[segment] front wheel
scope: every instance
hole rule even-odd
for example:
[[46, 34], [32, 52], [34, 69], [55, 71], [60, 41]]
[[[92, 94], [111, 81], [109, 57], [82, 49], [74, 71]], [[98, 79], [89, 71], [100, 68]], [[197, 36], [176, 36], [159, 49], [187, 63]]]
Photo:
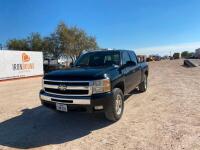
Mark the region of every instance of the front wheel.
[[121, 117], [123, 113], [124, 107], [124, 96], [121, 90], [122, 89], [116, 88], [113, 91], [113, 98], [109, 106], [106, 107], [105, 111], [105, 115], [108, 120], [113, 121], [114, 121], [114, 122], [119, 120]]
[[145, 92], [147, 89], [147, 75], [144, 75], [144, 81], [140, 83], [139, 88], [140, 93], [141, 92]]

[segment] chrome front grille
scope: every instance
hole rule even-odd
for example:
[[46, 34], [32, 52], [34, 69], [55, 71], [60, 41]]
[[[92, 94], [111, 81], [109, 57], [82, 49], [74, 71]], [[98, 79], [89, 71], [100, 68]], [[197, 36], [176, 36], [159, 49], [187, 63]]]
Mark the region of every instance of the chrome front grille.
[[44, 80], [44, 84], [43, 82], [45, 92], [52, 94], [68, 96], [88, 96], [92, 94], [92, 81], [67, 81], [51, 80]]

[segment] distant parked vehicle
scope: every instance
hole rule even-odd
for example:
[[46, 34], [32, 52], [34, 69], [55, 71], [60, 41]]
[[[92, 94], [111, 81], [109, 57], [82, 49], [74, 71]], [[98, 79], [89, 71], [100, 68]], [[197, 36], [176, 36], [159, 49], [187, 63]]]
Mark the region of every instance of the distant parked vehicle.
[[180, 59], [181, 57], [181, 53], [174, 53], [173, 55], [173, 59]]
[[152, 61], [160, 61], [161, 60], [161, 56], [157, 55], [151, 55], [147, 58], [147, 62]]
[[59, 64], [57, 59], [44, 59], [44, 73], [47, 73], [51, 71], [58, 70], [66, 69], [67, 67], [67, 66], [63, 64]]
[[166, 56], [161, 57], [161, 60], [166, 60], [170, 59], [170, 56], [166, 55]]
[[156, 61], [160, 61], [161, 60], [161, 56], [157, 55], [155, 55], [154, 57], [153, 55], [153, 60]]
[[194, 57], [198, 59], [200, 59], [200, 48], [198, 49], [196, 49], [195, 52]]
[[147, 57], [146, 61], [148, 62], [153, 61], [154, 61], [154, 60], [152, 56], [148, 56], [150, 57]]
[[147, 58], [147, 56], [145, 55], [137, 55], [138, 61], [141, 62], [146, 62]]

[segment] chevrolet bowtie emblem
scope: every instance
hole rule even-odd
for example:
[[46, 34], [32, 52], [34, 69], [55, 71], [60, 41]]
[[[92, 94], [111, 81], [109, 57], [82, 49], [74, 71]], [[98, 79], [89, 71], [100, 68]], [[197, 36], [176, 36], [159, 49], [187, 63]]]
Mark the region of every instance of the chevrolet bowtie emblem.
[[59, 85], [58, 88], [59, 90], [63, 91], [67, 90], [67, 86], [65, 85]]

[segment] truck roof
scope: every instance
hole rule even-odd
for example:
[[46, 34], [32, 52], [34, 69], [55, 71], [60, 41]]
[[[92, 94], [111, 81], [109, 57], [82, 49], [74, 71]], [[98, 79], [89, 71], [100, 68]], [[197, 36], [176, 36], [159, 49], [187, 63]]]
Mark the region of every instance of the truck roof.
[[115, 51], [130, 51], [134, 52], [134, 50], [130, 50], [116, 49], [98, 49], [94, 50], [91, 50], [85, 51], [86, 53], [89, 52], [102, 52]]

